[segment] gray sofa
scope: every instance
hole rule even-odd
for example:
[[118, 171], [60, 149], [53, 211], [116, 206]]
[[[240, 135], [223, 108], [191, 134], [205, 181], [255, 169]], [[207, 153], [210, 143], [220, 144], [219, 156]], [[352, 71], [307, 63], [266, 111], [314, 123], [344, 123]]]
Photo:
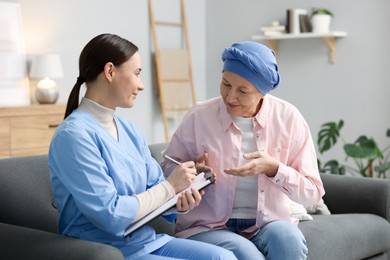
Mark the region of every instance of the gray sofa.
[[[106, 245], [62, 236], [57, 233], [58, 212], [52, 205], [52, 200], [46, 155], [0, 159], [0, 253], [1, 259], [95, 259], [123, 259], [121, 252], [116, 248]], [[326, 191], [324, 199], [333, 215], [328, 216], [314, 216], [314, 221], [306, 221], [299, 224], [307, 240], [309, 251], [308, 259], [323, 260], [327, 259], [336, 260], [361, 259], [390, 259], [390, 180], [374, 179], [368, 179], [331, 175], [322, 175]], [[166, 232], [172, 234], [174, 226], [158, 218], [151, 223], [158, 232]], [[161, 150], [165, 148], [166, 144], [156, 144], [150, 146], [152, 154], [157, 160], [161, 161]]]

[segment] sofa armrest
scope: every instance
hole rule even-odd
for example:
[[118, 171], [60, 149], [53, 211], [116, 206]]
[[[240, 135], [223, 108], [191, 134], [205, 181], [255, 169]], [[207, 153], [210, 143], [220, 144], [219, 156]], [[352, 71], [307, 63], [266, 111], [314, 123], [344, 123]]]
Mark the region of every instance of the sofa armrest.
[[368, 213], [378, 215], [386, 219], [390, 222], [390, 179], [381, 179], [347, 176], [328, 174], [321, 174], [321, 178], [324, 184], [325, 192], [324, 200], [332, 214], [355, 213]]
[[0, 223], [0, 254], [2, 259], [39, 259], [43, 260], [47, 259], [66, 260], [80, 259], [87, 260], [105, 260], [107, 259], [114, 260], [118, 259], [123, 260], [124, 258], [120, 250], [114, 247], [107, 245], [94, 242], [67, 237], [48, 232], [19, 226], [2, 223]]

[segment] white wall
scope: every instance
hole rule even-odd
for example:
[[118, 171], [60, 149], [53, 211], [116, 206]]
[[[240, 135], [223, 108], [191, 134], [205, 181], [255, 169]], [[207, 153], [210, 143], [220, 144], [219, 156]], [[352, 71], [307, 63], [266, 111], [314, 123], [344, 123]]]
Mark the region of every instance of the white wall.
[[[390, 41], [388, 9], [390, 9], [390, 2], [386, 0], [363, 1], [358, 4], [353, 0], [336, 1], [314, 0], [280, 0], [276, 1], [254, 0], [186, 0], [186, 5], [196, 89], [199, 100], [218, 95], [221, 72], [221, 65], [220, 55], [223, 49], [236, 41], [250, 40], [251, 35], [258, 33], [260, 26], [266, 25], [275, 19], [285, 23], [285, 11], [289, 8], [327, 7], [336, 13], [332, 23], [332, 29], [347, 31], [348, 37], [337, 40], [336, 64], [330, 64], [326, 44], [320, 39], [281, 41], [279, 47], [278, 60], [282, 77], [282, 84], [272, 93], [291, 102], [297, 106], [308, 121], [315, 139], [320, 125], [326, 121], [344, 119], [346, 124], [343, 132], [347, 141], [354, 141], [357, 136], [363, 133], [376, 138], [384, 144], [389, 142], [385, 135], [385, 130], [390, 127], [390, 111], [388, 74], [390, 53], [387, 46]], [[54, 52], [60, 53], [64, 61], [65, 77], [58, 82], [61, 88], [60, 102], [64, 103], [78, 75], [77, 60], [81, 49], [91, 37], [103, 32], [117, 33], [138, 45], [143, 59], [143, 78], [146, 89], [138, 98], [135, 108], [119, 112], [137, 123], [150, 143], [165, 141], [158, 99], [153, 92], [151, 68], [151, 38], [147, 5], [147, 1], [129, 0], [106, 1], [100, 0], [74, 0], [62, 1], [40, 0], [7, 0], [21, 3], [27, 54]], [[159, 4], [159, 12], [168, 13], [173, 10], [169, 2], [177, 0], [154, 0], [163, 4]]]
[[[139, 47], [143, 65], [142, 78], [146, 89], [137, 98], [135, 106], [131, 109], [122, 109], [118, 112], [125, 117], [134, 121], [138, 124], [149, 143], [161, 142], [165, 140], [158, 98], [155, 93], [152, 78], [152, 59], [151, 50], [152, 42], [148, 8], [148, 1], [132, 0], [117, 0], [113, 1], [93, 0], [71, 0], [63, 1], [41, 0], [7, 0], [11, 2], [17, 2], [21, 4], [23, 28], [28, 59], [31, 59], [32, 55], [39, 53], [58, 53], [62, 56], [65, 78], [57, 80], [60, 90], [59, 103], [65, 103], [78, 75], [78, 57], [83, 47], [92, 37], [105, 32], [114, 33], [130, 40]], [[192, 0], [186, 1], [187, 19], [189, 24], [190, 44], [194, 69], [195, 82], [198, 99], [205, 99], [204, 87], [206, 74], [205, 68], [205, 0]], [[155, 0], [153, 5], [158, 5], [158, 13], [177, 15], [177, 10], [171, 6], [179, 6], [179, 0]], [[163, 1], [164, 5], [158, 4]]]
[[[285, 99], [296, 105], [305, 117], [311, 127], [313, 136], [316, 140], [318, 131], [322, 123], [344, 119], [345, 123], [342, 133], [347, 141], [354, 142], [357, 137], [362, 134], [375, 137], [382, 148], [389, 143], [389, 138], [385, 137], [386, 129], [390, 128], [390, 87], [389, 83], [390, 53], [388, 46], [390, 39], [390, 31], [388, 27], [390, 20], [388, 13], [390, 2], [386, 0], [363, 1], [357, 2], [352, 0], [334, 1], [314, 0], [310, 1], [300, 0], [280, 0], [276, 1], [256, 0], [215, 0], [205, 2], [208, 21], [207, 32], [207, 95], [210, 97], [218, 95], [222, 63], [220, 58], [223, 48], [229, 46], [236, 41], [250, 40], [251, 35], [260, 33], [260, 26], [268, 25], [274, 20], [278, 20], [284, 24], [286, 19], [286, 10], [290, 8], [302, 8], [310, 10], [314, 7], [324, 7], [333, 11], [335, 15], [331, 26], [332, 30], [346, 31], [349, 36], [337, 40], [336, 63], [332, 65], [329, 61], [327, 46], [322, 39], [288, 40], [279, 42], [279, 51], [277, 56], [282, 79], [280, 86], [271, 93]], [[338, 149], [328, 152], [328, 157], [344, 158], [342, 154], [334, 154]]]

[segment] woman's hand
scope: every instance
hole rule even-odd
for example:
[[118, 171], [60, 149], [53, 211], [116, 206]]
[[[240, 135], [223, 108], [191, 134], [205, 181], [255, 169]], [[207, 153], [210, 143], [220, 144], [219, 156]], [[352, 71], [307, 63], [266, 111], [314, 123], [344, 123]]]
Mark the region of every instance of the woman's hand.
[[201, 200], [201, 198], [204, 194], [204, 191], [199, 191], [191, 187], [191, 191], [186, 190], [181, 193], [177, 201], [176, 206], [176, 210], [179, 212], [185, 212], [189, 211], [198, 206]]
[[196, 171], [195, 164], [192, 160], [187, 162], [183, 162], [175, 168], [173, 172], [168, 176], [167, 180], [171, 185], [176, 193], [180, 192], [189, 187], [195, 179], [196, 175]]
[[199, 156], [196, 160], [196, 167], [197, 173], [206, 172], [212, 172], [212, 170], [211, 168], [207, 166], [208, 154], [209, 153], [205, 152], [203, 154]]
[[207, 166], [208, 154], [209, 153], [205, 152], [203, 154], [196, 159], [196, 165], [195, 163], [196, 169], [198, 174], [202, 172], [211, 172], [214, 178], [216, 179], [216, 175], [211, 167]]
[[268, 153], [264, 152], [257, 151], [249, 154], [244, 154], [244, 159], [249, 160], [248, 162], [239, 167], [229, 169], [225, 169], [224, 172], [231, 175], [240, 176], [253, 176], [259, 174], [265, 174], [269, 177], [274, 177], [278, 170], [279, 165], [279, 161], [269, 155]]

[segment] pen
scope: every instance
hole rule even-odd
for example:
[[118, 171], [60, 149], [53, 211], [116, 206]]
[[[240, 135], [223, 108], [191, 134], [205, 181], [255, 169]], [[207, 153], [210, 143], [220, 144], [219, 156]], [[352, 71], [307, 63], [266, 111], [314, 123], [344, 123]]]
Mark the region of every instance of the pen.
[[180, 165], [181, 163], [167, 155], [163, 155], [165, 156], [163, 157], [174, 163], [177, 165]]

